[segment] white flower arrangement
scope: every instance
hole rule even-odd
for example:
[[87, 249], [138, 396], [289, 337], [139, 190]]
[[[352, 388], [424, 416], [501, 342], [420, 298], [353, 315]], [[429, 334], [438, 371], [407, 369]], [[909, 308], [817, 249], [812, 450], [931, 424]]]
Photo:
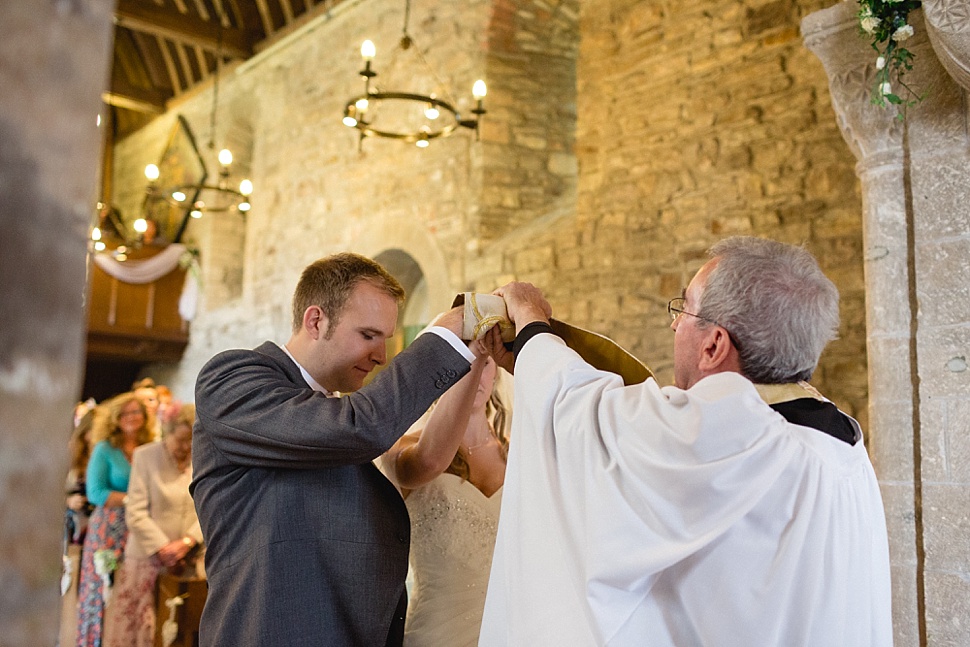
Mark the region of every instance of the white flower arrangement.
[[102, 577], [109, 576], [119, 567], [116, 551], [111, 549], [100, 549], [95, 551], [93, 558], [96, 575], [97, 574]]
[[109, 549], [100, 549], [95, 551], [93, 557], [95, 572], [102, 578], [102, 598], [106, 606], [109, 602], [112, 596], [113, 574], [119, 565], [118, 556], [115, 550]]
[[[908, 23], [909, 13], [921, 6], [920, 0], [859, 0], [860, 8], [858, 15], [860, 30], [872, 39], [871, 45], [878, 55], [875, 62], [876, 74], [875, 87], [872, 94], [872, 103], [884, 107], [889, 103], [905, 107], [914, 106], [924, 98], [903, 82], [904, 73], [912, 69], [914, 56], [911, 52], [899, 44], [915, 35], [914, 27]], [[902, 112], [898, 118], [904, 118]]]

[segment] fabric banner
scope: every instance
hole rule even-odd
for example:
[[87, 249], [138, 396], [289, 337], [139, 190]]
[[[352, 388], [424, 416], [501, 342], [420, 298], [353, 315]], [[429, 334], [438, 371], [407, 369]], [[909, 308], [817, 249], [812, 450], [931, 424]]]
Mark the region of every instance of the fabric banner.
[[134, 284], [143, 284], [150, 283], [163, 277], [178, 267], [180, 257], [186, 252], [186, 246], [179, 244], [171, 244], [156, 255], [146, 259], [119, 262], [108, 253], [101, 253], [93, 255], [94, 262], [107, 274], [125, 283]]
[[[181, 244], [170, 244], [160, 252], [150, 258], [120, 262], [109, 253], [94, 254], [93, 259], [96, 265], [110, 276], [124, 283], [133, 284], [147, 284], [162, 278], [177, 268], [183, 255], [187, 253], [187, 248]], [[197, 265], [193, 257], [192, 264], [186, 274], [179, 302], [179, 314], [184, 321], [192, 321], [196, 313], [200, 290]]]

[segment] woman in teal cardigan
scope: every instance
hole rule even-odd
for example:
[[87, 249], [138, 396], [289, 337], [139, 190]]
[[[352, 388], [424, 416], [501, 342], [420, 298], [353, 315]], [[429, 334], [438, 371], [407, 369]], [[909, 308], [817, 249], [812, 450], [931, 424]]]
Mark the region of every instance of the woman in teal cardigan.
[[109, 556], [108, 560], [98, 559], [100, 563], [116, 564], [122, 558], [127, 538], [127, 530], [124, 514], [124, 500], [127, 492], [131, 466], [131, 456], [136, 447], [153, 440], [154, 423], [141, 401], [132, 393], [125, 393], [114, 398], [105, 406], [95, 423], [94, 436], [101, 441], [95, 444], [87, 466], [86, 483], [88, 500], [97, 507], [91, 516], [82, 554], [82, 563], [78, 596], [78, 622], [77, 647], [100, 647], [101, 643], [105, 598], [104, 580], [111, 577], [100, 572], [96, 565], [97, 551], [107, 551], [101, 556]]

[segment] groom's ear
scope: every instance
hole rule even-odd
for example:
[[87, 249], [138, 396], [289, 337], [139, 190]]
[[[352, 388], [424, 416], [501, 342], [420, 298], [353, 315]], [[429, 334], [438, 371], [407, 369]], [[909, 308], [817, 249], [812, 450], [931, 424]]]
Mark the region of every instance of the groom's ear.
[[304, 313], [303, 318], [303, 327], [311, 337], [315, 340], [325, 337], [329, 326], [329, 319], [319, 306], [314, 305], [308, 307]]

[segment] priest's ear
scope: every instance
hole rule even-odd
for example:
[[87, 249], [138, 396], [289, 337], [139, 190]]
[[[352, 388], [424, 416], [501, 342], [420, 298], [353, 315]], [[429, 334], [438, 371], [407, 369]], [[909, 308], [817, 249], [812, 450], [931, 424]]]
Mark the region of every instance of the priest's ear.
[[726, 329], [715, 324], [708, 328], [703, 343], [698, 367], [703, 374], [710, 374], [724, 372], [740, 372], [740, 359], [738, 351]]

